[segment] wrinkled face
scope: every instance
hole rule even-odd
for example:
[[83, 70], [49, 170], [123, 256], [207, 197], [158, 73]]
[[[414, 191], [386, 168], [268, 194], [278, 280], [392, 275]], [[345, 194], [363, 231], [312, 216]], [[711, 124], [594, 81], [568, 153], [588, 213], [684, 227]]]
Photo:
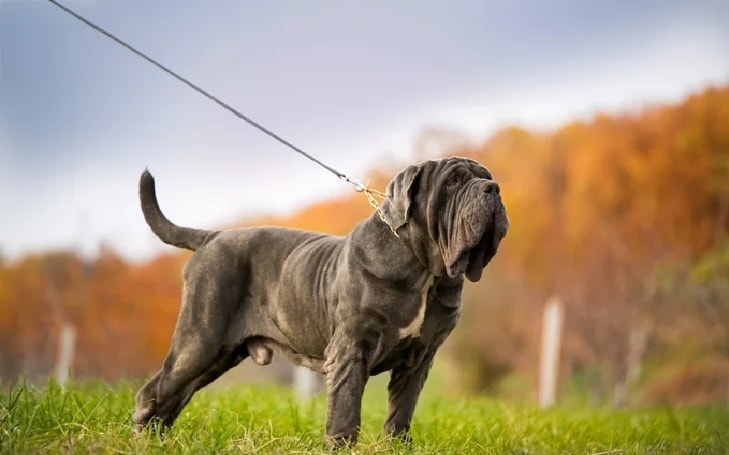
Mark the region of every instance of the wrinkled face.
[[434, 186], [436, 197], [429, 200], [428, 207], [429, 226], [431, 237], [438, 243], [448, 275], [452, 278], [464, 273], [469, 280], [474, 282], [480, 279], [483, 269], [496, 253], [500, 241], [507, 233], [509, 222], [500, 195], [500, 189], [489, 171], [476, 161], [459, 158], [450, 161], [439, 174]]
[[501, 240], [507, 233], [509, 222], [500, 195], [500, 188], [489, 171], [475, 160], [458, 157], [434, 161], [427, 161], [415, 166], [411, 166], [396, 176], [387, 188], [393, 202], [386, 210], [395, 227], [407, 225], [410, 238], [418, 242], [428, 242], [439, 261], [439, 265], [429, 264], [432, 268], [444, 270], [452, 279], [464, 274], [471, 281], [479, 281], [483, 269], [494, 256]]

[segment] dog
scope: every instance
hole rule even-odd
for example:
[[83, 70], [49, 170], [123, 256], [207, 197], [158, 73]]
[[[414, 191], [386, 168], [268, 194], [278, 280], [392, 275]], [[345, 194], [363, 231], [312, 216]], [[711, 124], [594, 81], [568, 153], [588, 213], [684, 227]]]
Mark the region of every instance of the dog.
[[388, 411], [383, 433], [410, 440], [410, 426], [416, 404], [436, 352], [458, 322], [464, 278], [477, 282], [508, 230], [509, 223], [498, 185], [487, 168], [473, 160], [458, 156], [411, 165], [393, 177], [380, 210], [358, 224], [347, 236], [341, 237], [281, 227], [257, 227], [218, 231], [179, 227], [168, 220], [158, 206], [154, 179], [146, 169], [140, 178], [139, 191], [143, 214], [151, 230], [165, 243], [195, 251], [184, 267], [182, 304], [169, 351], [160, 370], [138, 391], [133, 419], [137, 432], [153, 421], [169, 427], [194, 393], [246, 358], [260, 365], [270, 364], [273, 354], [286, 356], [294, 362], [326, 375], [327, 411], [324, 443], [333, 448], [356, 444], [361, 420], [361, 399], [368, 377], [390, 370], [388, 389]]

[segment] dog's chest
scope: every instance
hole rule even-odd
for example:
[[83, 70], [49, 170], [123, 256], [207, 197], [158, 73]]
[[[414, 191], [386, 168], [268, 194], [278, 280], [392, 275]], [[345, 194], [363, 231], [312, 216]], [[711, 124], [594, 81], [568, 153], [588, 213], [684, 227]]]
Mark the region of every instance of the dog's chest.
[[420, 336], [420, 332], [424, 321], [428, 298], [428, 294], [434, 282], [434, 276], [430, 275], [426, 280], [421, 291], [418, 310], [411, 322], [406, 326], [399, 329], [399, 339], [404, 339], [408, 337], [412, 337], [414, 338]]

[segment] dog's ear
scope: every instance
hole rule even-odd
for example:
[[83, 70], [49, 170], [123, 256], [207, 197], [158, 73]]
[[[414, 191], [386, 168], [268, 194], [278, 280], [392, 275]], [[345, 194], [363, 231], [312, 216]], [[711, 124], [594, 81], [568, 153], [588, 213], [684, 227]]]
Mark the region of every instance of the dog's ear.
[[410, 216], [412, 202], [415, 196], [416, 189], [418, 185], [418, 180], [422, 172], [422, 166], [413, 165], [398, 173], [389, 184], [387, 188], [387, 199], [382, 205], [382, 210], [385, 221], [389, 224], [392, 229], [396, 230], [405, 224]]

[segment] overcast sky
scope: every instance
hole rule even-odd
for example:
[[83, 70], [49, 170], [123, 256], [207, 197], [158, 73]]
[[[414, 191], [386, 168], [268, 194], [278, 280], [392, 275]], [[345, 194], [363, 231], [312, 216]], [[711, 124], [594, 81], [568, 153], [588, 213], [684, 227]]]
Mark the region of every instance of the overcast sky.
[[[725, 1], [441, 1], [279, 1], [65, 0], [64, 4], [133, 44], [337, 169], [357, 178], [383, 158], [406, 162], [412, 155], [412, 142], [423, 127], [436, 125], [459, 129], [478, 141], [508, 122], [534, 128], [551, 128], [574, 118], [587, 118], [597, 110], [612, 112], [641, 107], [644, 103], [673, 102], [708, 85], [729, 83], [729, 2]], [[286, 213], [304, 205], [351, 191], [351, 187], [245, 124], [226, 111], [43, 0], [0, 0], [0, 252], [11, 259], [36, 250], [75, 247], [89, 255], [102, 240], [128, 258], [141, 259], [166, 248], [150, 233], [137, 206], [137, 176], [147, 165], [156, 177], [161, 207], [174, 222], [195, 227], [212, 227], [257, 214]]]

